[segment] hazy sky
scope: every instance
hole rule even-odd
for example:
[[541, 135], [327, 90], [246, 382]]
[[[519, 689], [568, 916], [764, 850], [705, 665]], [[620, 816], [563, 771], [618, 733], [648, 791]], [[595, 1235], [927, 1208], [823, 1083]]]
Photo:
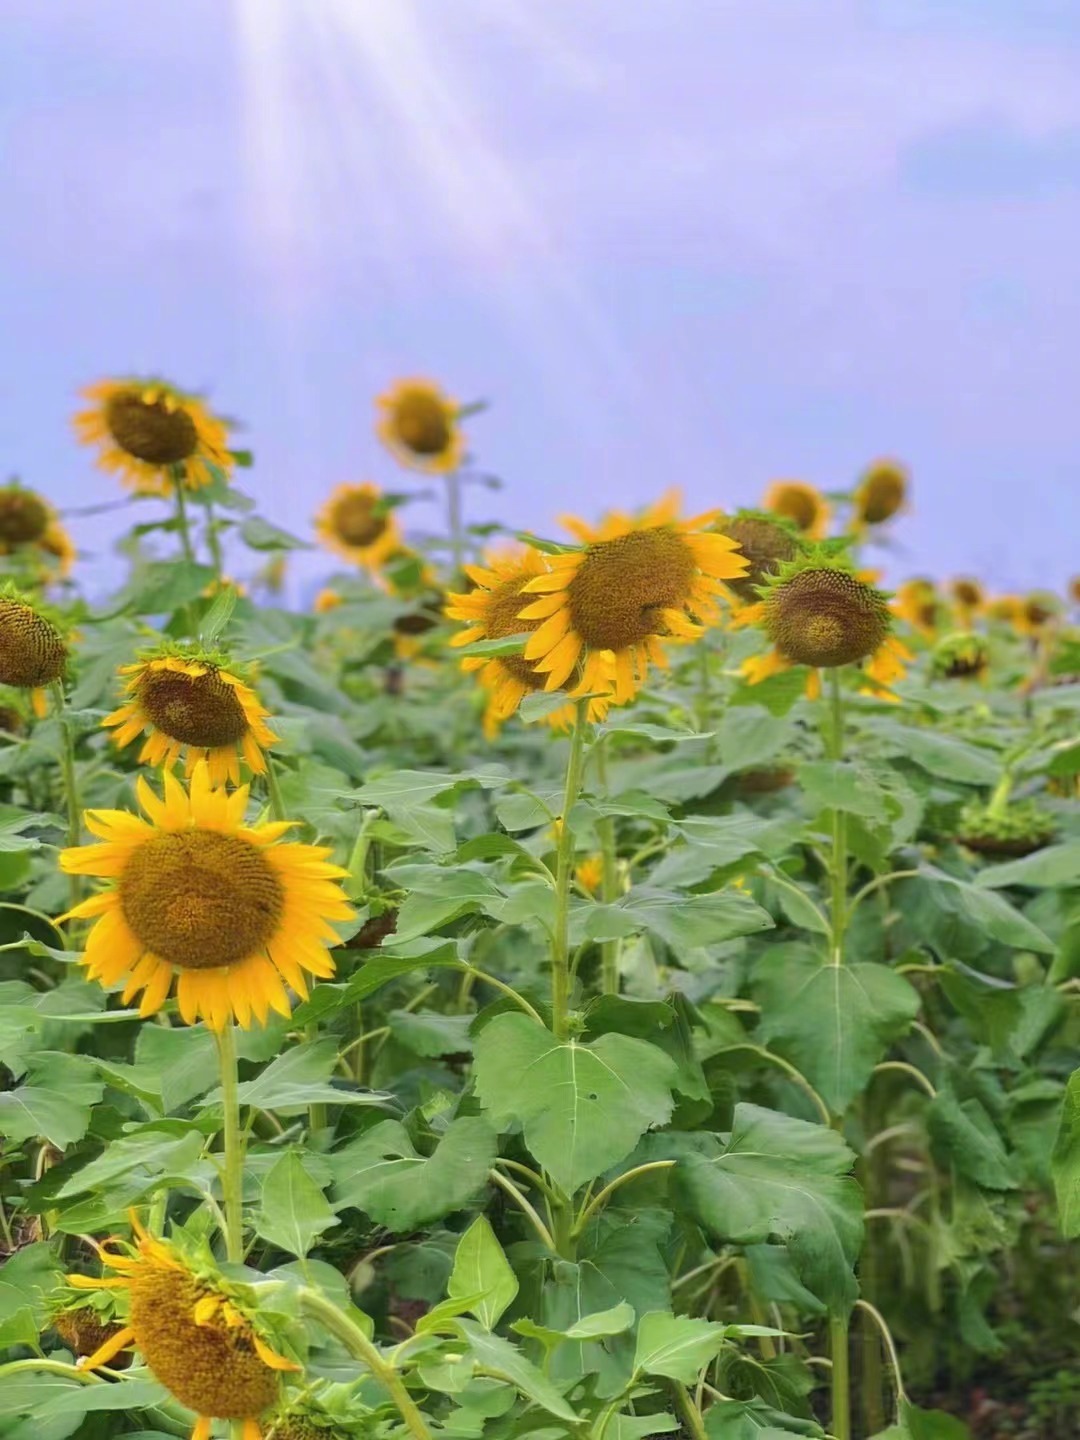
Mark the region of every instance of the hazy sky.
[[[498, 516], [552, 534], [558, 512], [644, 502], [677, 483], [695, 508], [754, 502], [771, 477], [794, 476], [837, 487], [881, 451], [906, 458], [915, 475], [915, 511], [898, 526], [890, 573], [980, 571], [1006, 587], [1060, 584], [1080, 567], [1080, 3], [1076, 0], [0, 0], [0, 464], [65, 504], [110, 499], [116, 490], [72, 441], [67, 420], [79, 385], [102, 374], [154, 370], [210, 392], [222, 411], [244, 417], [259, 466], [242, 480], [271, 520], [302, 530], [322, 493], [343, 479], [399, 480], [372, 436], [372, 395], [396, 374], [430, 373], [462, 398], [489, 397], [493, 408], [471, 424], [476, 453], [508, 488], [471, 499], [476, 517]], [[110, 526], [97, 520], [83, 542], [103, 551]]]

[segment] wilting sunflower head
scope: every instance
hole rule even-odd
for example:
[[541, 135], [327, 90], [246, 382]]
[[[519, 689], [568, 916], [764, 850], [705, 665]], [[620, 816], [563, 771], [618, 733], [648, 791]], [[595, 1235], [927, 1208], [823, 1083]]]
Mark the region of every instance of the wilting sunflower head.
[[64, 676], [69, 651], [59, 628], [43, 611], [41, 606], [29, 602], [12, 589], [0, 593], [0, 683], [17, 688], [40, 692]]
[[952, 581], [949, 588], [952, 597], [956, 604], [964, 610], [970, 612], [979, 610], [985, 603], [985, 593], [981, 584], [977, 579], [970, 577], [959, 577]]
[[860, 479], [855, 491], [855, 517], [857, 522], [863, 525], [877, 525], [889, 520], [903, 507], [907, 496], [909, 477], [906, 468], [895, 460], [881, 459], [869, 466]]
[[40, 495], [13, 482], [0, 487], [0, 549], [9, 550], [31, 543], [40, 542], [54, 517], [51, 506]]
[[871, 657], [888, 638], [891, 630], [891, 618], [886, 595], [861, 579], [842, 561], [817, 551], [782, 566], [763, 589], [764, 626], [779, 655], [789, 663], [828, 668], [855, 663]]
[[279, 1402], [281, 1372], [300, 1368], [273, 1350], [260, 1333], [256, 1317], [241, 1297], [241, 1291], [223, 1281], [207, 1255], [195, 1257], [174, 1243], [151, 1237], [133, 1217], [137, 1240], [131, 1254], [99, 1246], [104, 1262], [117, 1276], [99, 1280], [71, 1275], [68, 1282], [82, 1289], [111, 1289], [126, 1295], [129, 1321], [85, 1362], [88, 1369], [107, 1364], [114, 1354], [134, 1343], [152, 1374], [182, 1405], [199, 1415], [191, 1440], [209, 1440], [211, 1419], [244, 1420], [244, 1440], [260, 1440], [259, 1418]]
[[763, 500], [764, 508], [790, 521], [807, 539], [821, 539], [828, 528], [829, 506], [821, 492], [812, 485], [797, 480], [778, 480], [769, 485]]
[[376, 428], [379, 437], [400, 462], [408, 467], [434, 473], [445, 473], [458, 468], [464, 456], [464, 437], [459, 424], [459, 406], [435, 383], [421, 379], [406, 379], [396, 383], [376, 400], [379, 417]]
[[402, 547], [401, 535], [388, 497], [373, 483], [339, 485], [331, 493], [316, 519], [317, 532], [325, 545], [346, 559], [375, 575]]
[[523, 652], [547, 676], [545, 689], [560, 689], [580, 667], [581, 678], [571, 694], [603, 689], [598, 669], [614, 665], [614, 697], [619, 704], [630, 700], [646, 676], [649, 662], [667, 666], [662, 639], [690, 640], [702, 634], [703, 623], [718, 619], [714, 597], [723, 590], [722, 581], [744, 577], [749, 567], [733, 538], [706, 528], [718, 522], [716, 511], [680, 521], [678, 493], [673, 492], [637, 517], [615, 511], [596, 528], [569, 517], [563, 522], [585, 543], [583, 548], [550, 556], [550, 572], [528, 581], [526, 592], [542, 596], [520, 612], [523, 618], [543, 621]]
[[756, 601], [758, 589], [784, 562], [793, 560], [802, 548], [802, 536], [793, 521], [768, 512], [742, 509], [720, 521], [719, 528], [738, 545], [749, 566], [746, 574], [728, 581], [729, 587], [741, 600]]
[[83, 961], [89, 977], [111, 987], [124, 979], [123, 1004], [142, 991], [140, 1013], [146, 1016], [162, 1008], [175, 980], [179, 1014], [190, 1025], [202, 1016], [213, 1029], [220, 1029], [233, 1017], [246, 1029], [254, 1018], [264, 1024], [270, 1008], [287, 1017], [292, 1009], [285, 985], [307, 998], [307, 973], [325, 979], [335, 970], [326, 948], [338, 939], [328, 922], [353, 918], [339, 882], [346, 872], [328, 861], [329, 849], [295, 842], [278, 843], [294, 822], [246, 825], [247, 786], [230, 793], [213, 787], [205, 760], [194, 767], [189, 792], [166, 770], [163, 799], [159, 799], [140, 776], [135, 786], [148, 821], [122, 811], [86, 811], [84, 824], [105, 843], [70, 848], [60, 853], [61, 870], [112, 880], [114, 885], [71, 910], [71, 916], [98, 919], [87, 940]]
[[931, 663], [933, 674], [940, 678], [957, 679], [980, 678], [986, 673], [989, 663], [989, 646], [985, 637], [975, 632], [958, 632], [945, 637], [936, 644], [932, 653]]
[[959, 842], [968, 848], [990, 856], [1018, 858], [1045, 847], [1055, 838], [1054, 817], [1042, 809], [1035, 800], [1012, 801], [1000, 812], [982, 801], [970, 801], [961, 812], [956, 837]]
[[127, 676], [125, 704], [104, 719], [103, 726], [115, 728], [115, 743], [124, 747], [143, 732], [148, 734], [139, 760], [154, 765], [173, 766], [186, 750], [188, 775], [200, 759], [207, 760], [214, 783], [238, 783], [241, 756], [255, 774], [266, 772], [265, 749], [277, 739], [266, 723], [268, 716], [253, 689], [229, 667], [227, 657], [190, 646], [179, 646], [146, 653], [135, 664], [122, 667], [120, 674]]
[[98, 464], [140, 492], [167, 494], [176, 482], [188, 489], [198, 489], [230, 471], [235, 461], [230, 453], [227, 426], [197, 397], [157, 378], [136, 377], [98, 382], [82, 392], [91, 405], [73, 418], [79, 440], [99, 447]]

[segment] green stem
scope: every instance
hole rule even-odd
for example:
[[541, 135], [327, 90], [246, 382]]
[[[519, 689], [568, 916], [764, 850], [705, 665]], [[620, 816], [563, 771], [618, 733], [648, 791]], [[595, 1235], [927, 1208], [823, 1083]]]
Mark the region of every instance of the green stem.
[[[597, 822], [597, 831], [601, 846], [602, 866], [601, 898], [604, 904], [613, 904], [618, 898], [617, 848], [614, 816], [606, 816]], [[619, 994], [619, 940], [615, 938], [601, 942], [601, 957], [602, 993], [607, 994]], [[595, 748], [598, 783], [605, 798], [609, 795], [605, 743], [601, 738]]]
[[573, 867], [574, 839], [570, 816], [580, 792], [583, 768], [588, 700], [580, 698], [577, 702], [568, 761], [557, 853], [554, 933], [552, 939], [552, 1030], [557, 1041], [565, 1041], [568, 1034], [569, 991], [570, 987], [568, 931], [570, 886]]
[[173, 486], [176, 504], [177, 527], [185, 560], [192, 565], [197, 563], [191, 536], [190, 526], [186, 504], [183, 466], [173, 466], [172, 471]]
[[243, 1237], [242, 1193], [244, 1154], [244, 1144], [239, 1121], [238, 1078], [234, 1028], [231, 1019], [216, 1035], [219, 1057], [223, 1112], [224, 1169], [223, 1176], [223, 1206], [225, 1218], [226, 1255], [229, 1263], [242, 1263], [244, 1254]]
[[264, 750], [263, 755], [266, 767], [265, 773], [269, 804], [272, 816], [277, 822], [287, 819], [286, 811], [275, 768], [273, 758], [269, 751]]
[[[832, 814], [832, 847], [830, 857], [831, 895], [831, 962], [839, 967], [843, 962], [843, 944], [847, 921], [847, 815], [837, 807]], [[829, 758], [837, 762], [843, 759], [843, 703], [838, 666], [829, 671], [830, 710]]]
[[551, 1212], [554, 1248], [561, 1258], [574, 1262], [577, 1256], [577, 1235], [574, 1225], [574, 1216], [573, 1205], [570, 1197], [560, 1193], [551, 1206]]
[[556, 1248], [556, 1243], [551, 1233], [544, 1224], [535, 1208], [519, 1188], [507, 1177], [496, 1170], [492, 1168], [488, 1173], [489, 1179], [512, 1198], [532, 1224], [543, 1244], [554, 1252]]
[[994, 819], [1000, 819], [1007, 809], [1014, 783], [1014, 775], [1011, 769], [1007, 769], [995, 788], [987, 807], [987, 817]]
[[211, 503], [207, 502], [206, 507], [207, 518], [206, 529], [206, 537], [211, 556], [212, 564], [219, 582], [223, 579], [223, 558], [217, 520]]
[[394, 1366], [386, 1361], [377, 1348], [342, 1310], [315, 1291], [304, 1288], [298, 1293], [300, 1307], [338, 1339], [353, 1357], [365, 1365], [389, 1393], [409, 1433], [417, 1440], [432, 1440], [431, 1433], [423, 1416], [413, 1400]]
[[[709, 1440], [701, 1413], [684, 1384], [674, 1380], [672, 1387], [677, 1409], [687, 1432], [694, 1440]], [[842, 1440], [848, 1440], [847, 1436]]]
[[[75, 760], [75, 741], [72, 726], [67, 712], [63, 683], [58, 679], [51, 687], [62, 737], [61, 760], [68, 818], [67, 843], [69, 847], [77, 847], [81, 840], [81, 814]], [[81, 897], [81, 876], [69, 875], [69, 896], [71, 909], [77, 905]]]
[[583, 1209], [572, 1230], [573, 1235], [581, 1235], [592, 1216], [607, 1203], [614, 1191], [624, 1184], [644, 1174], [672, 1168], [676, 1162], [672, 1160], [661, 1160], [643, 1164], [619, 1175], [601, 1190]]
[[849, 1323], [847, 1316], [834, 1316], [830, 1317], [831, 1393], [831, 1433], [835, 1440], [851, 1440], [850, 1395], [848, 1333]]
[[866, 1300], [860, 1299], [855, 1302], [857, 1307], [871, 1317], [879, 1332], [890, 1361], [897, 1393], [897, 1420], [900, 1421], [900, 1409], [907, 1398], [894, 1339], [887, 1323], [878, 1308]]
[[[698, 732], [704, 735], [709, 729], [712, 705], [710, 656], [706, 639], [701, 639], [698, 644], [699, 662], [699, 680], [696, 721]], [[712, 749], [710, 744], [706, 749]]]
[[445, 476], [448, 525], [454, 580], [459, 582], [463, 577], [463, 568], [465, 561], [465, 537], [463, 523], [460, 475], [456, 470]]

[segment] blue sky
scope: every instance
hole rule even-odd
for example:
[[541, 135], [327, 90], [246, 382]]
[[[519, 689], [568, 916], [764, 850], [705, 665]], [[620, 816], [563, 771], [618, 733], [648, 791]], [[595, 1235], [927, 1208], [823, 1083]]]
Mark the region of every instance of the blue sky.
[[[65, 504], [107, 500], [116, 492], [69, 436], [68, 419], [79, 384], [108, 372], [157, 371], [210, 392], [221, 410], [244, 417], [259, 466], [243, 480], [269, 518], [301, 531], [324, 491], [343, 479], [400, 480], [373, 438], [371, 397], [397, 374], [433, 374], [459, 396], [492, 401], [471, 426], [477, 457], [507, 488], [472, 498], [475, 513], [554, 533], [557, 513], [643, 503], [677, 483], [693, 507], [754, 503], [769, 479], [792, 475], [835, 488], [880, 452], [902, 456], [915, 473], [914, 511], [897, 526], [888, 574], [983, 572], [1003, 589], [1061, 583], [1076, 572], [1080, 487], [1077, 414], [1080, 284], [1080, 5], [1070, 0], [523, 0], [0, 0], [0, 322], [7, 354], [0, 381], [0, 464]], [[95, 521], [86, 543], [104, 557], [110, 524]], [[421, 528], [433, 520], [422, 503], [409, 512]]]

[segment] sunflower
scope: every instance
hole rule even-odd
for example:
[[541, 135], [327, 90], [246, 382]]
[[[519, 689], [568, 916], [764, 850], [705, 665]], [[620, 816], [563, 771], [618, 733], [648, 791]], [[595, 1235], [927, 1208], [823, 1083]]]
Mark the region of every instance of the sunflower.
[[137, 1238], [129, 1254], [107, 1246], [97, 1246], [105, 1265], [119, 1274], [105, 1279], [73, 1274], [67, 1278], [74, 1288], [126, 1292], [129, 1321], [84, 1362], [86, 1370], [105, 1366], [126, 1347], [137, 1346], [152, 1374], [180, 1404], [198, 1415], [190, 1440], [209, 1440], [212, 1419], [242, 1420], [244, 1440], [261, 1440], [260, 1417], [279, 1403], [282, 1372], [301, 1368], [272, 1349], [233, 1290], [207, 1265], [195, 1265], [176, 1245], [151, 1236], [133, 1215], [130, 1219]]
[[944, 637], [935, 645], [931, 658], [931, 670], [936, 677], [950, 679], [981, 679], [986, 676], [990, 660], [989, 645], [984, 635], [970, 631], [962, 631]]
[[893, 459], [882, 459], [874, 462], [863, 472], [854, 492], [855, 524], [858, 529], [883, 523], [897, 514], [904, 506], [908, 492], [909, 476], [905, 467]]
[[341, 606], [344, 602], [344, 597], [338, 592], [326, 586], [316, 594], [313, 604], [313, 609], [316, 614], [325, 614]]
[[[468, 622], [467, 627], [449, 640], [452, 647], [539, 631], [540, 621], [521, 618], [521, 611], [530, 599], [525, 592], [531, 579], [549, 574], [543, 555], [531, 548], [511, 547], [485, 555], [485, 566], [466, 566], [466, 575], [475, 587], [467, 592], [447, 596], [446, 616]], [[484, 717], [484, 734], [492, 739], [503, 722], [515, 713], [525, 695], [545, 689], [546, 676], [539, 666], [518, 653], [489, 656], [465, 655], [461, 662], [463, 671], [476, 673], [489, 698]], [[574, 706], [569, 703], [543, 718], [555, 729], [566, 729], [573, 720]], [[603, 720], [610, 705], [610, 696], [600, 693], [591, 698], [587, 712], [590, 720]], [[604, 692], [611, 690], [612, 668], [601, 663], [594, 667], [592, 689]]]
[[[122, 1331], [123, 1326], [80, 1297], [78, 1303], [64, 1305], [52, 1313], [50, 1319], [51, 1326], [76, 1357], [88, 1357], [103, 1349]], [[113, 1369], [126, 1368], [132, 1358], [121, 1351], [114, 1359]]]
[[1045, 591], [1036, 591], [1022, 597], [1015, 613], [1013, 622], [1016, 629], [1022, 634], [1029, 636], [1038, 636], [1059, 617], [1062, 608], [1060, 600], [1053, 593]]
[[188, 791], [169, 771], [164, 772], [164, 798], [160, 800], [140, 776], [135, 785], [148, 820], [117, 810], [84, 812], [87, 828], [104, 842], [66, 849], [59, 858], [62, 871], [113, 879], [116, 884], [72, 909], [69, 916], [98, 919], [89, 936], [83, 961], [89, 977], [109, 987], [124, 979], [123, 1004], [141, 990], [140, 1014], [146, 1016], [162, 1009], [175, 979], [179, 1012], [187, 1025], [201, 1017], [219, 1031], [233, 1017], [246, 1029], [254, 1016], [263, 1024], [270, 1009], [288, 1017], [291, 1008], [284, 981], [305, 999], [308, 992], [305, 972], [324, 979], [335, 970], [326, 948], [338, 942], [330, 921], [349, 920], [353, 915], [338, 882], [347, 872], [327, 861], [328, 849], [300, 843], [277, 843], [296, 821], [244, 825], [248, 786], [229, 792], [211, 787], [208, 765], [202, 760], [195, 766]]
[[747, 660], [742, 670], [752, 685], [795, 665], [811, 667], [807, 693], [814, 697], [820, 693], [820, 670], [858, 663], [866, 688], [888, 696], [890, 683], [901, 676], [912, 654], [892, 634], [892, 621], [887, 596], [858, 575], [845, 561], [818, 550], [785, 565], [763, 586], [763, 600], [739, 617], [741, 623], [761, 623], [774, 647], [769, 654]]
[[115, 727], [114, 741], [121, 749], [145, 731], [149, 732], [139, 756], [140, 763], [172, 768], [186, 750], [186, 775], [190, 775], [199, 759], [207, 762], [212, 784], [239, 783], [241, 756], [255, 775], [266, 772], [265, 749], [278, 739], [267, 725], [268, 712], [262, 707], [254, 690], [228, 668], [224, 657], [177, 649], [155, 651], [120, 669], [119, 674], [127, 676], [125, 702], [102, 721], [104, 727]]
[[465, 454], [465, 439], [459, 423], [460, 406], [436, 384], [428, 380], [416, 378], [398, 381], [376, 400], [379, 417], [376, 428], [378, 436], [399, 462], [407, 467], [430, 473], [449, 473], [459, 468]]
[[986, 606], [986, 597], [983, 587], [977, 579], [969, 577], [958, 577], [949, 584], [949, 592], [955, 608], [957, 619], [963, 628], [968, 629], [976, 615]]
[[586, 857], [577, 863], [574, 874], [575, 879], [582, 890], [590, 895], [596, 895], [599, 891], [603, 882], [603, 859], [601, 855], [595, 854]]
[[523, 653], [546, 678], [545, 689], [558, 689], [576, 676], [570, 694], [607, 690], [602, 671], [614, 669], [613, 694], [617, 703], [628, 702], [645, 679], [650, 661], [667, 668], [663, 639], [691, 640], [703, 633], [702, 621], [716, 621], [715, 595], [723, 592], [723, 581], [743, 577], [749, 566], [734, 540], [709, 528], [719, 518], [715, 511], [682, 521], [678, 518], [679, 496], [675, 491], [637, 517], [614, 511], [595, 529], [571, 517], [563, 522], [584, 543], [582, 548], [549, 556], [550, 569], [527, 581], [524, 591], [542, 597], [519, 611], [519, 620], [542, 621]]
[[196, 490], [231, 472], [233, 462], [226, 423], [211, 412], [202, 400], [156, 377], [133, 377], [100, 381], [82, 391], [91, 406], [75, 415], [73, 424], [80, 442], [101, 446], [97, 464], [104, 470], [115, 474], [136, 493], [170, 495], [176, 473], [185, 489]]
[[932, 580], [920, 577], [903, 582], [898, 588], [894, 604], [894, 611], [925, 637], [934, 638], [945, 617], [943, 601]]
[[727, 585], [741, 603], [753, 603], [757, 598], [757, 590], [782, 563], [794, 559], [803, 546], [799, 528], [790, 520], [766, 511], [742, 509], [720, 521], [719, 527], [729, 538], [737, 543], [749, 567], [745, 575], [727, 581]]
[[53, 519], [36, 543], [36, 548], [48, 557], [49, 578], [65, 578], [70, 574], [77, 556], [77, 550], [68, 532], [57, 519]]
[[72, 542], [50, 503], [45, 497], [13, 480], [0, 488], [0, 556], [29, 553], [49, 556], [51, 561], [46, 568], [46, 575], [56, 573], [62, 578], [69, 574], [76, 553]]
[[779, 480], [770, 484], [763, 499], [764, 508], [791, 521], [805, 538], [815, 540], [823, 538], [828, 527], [830, 512], [828, 504], [820, 491], [810, 484], [795, 480]]
[[57, 625], [43, 613], [41, 607], [30, 603], [12, 588], [0, 593], [0, 684], [30, 691], [35, 714], [42, 717], [47, 711], [47, 687], [62, 679], [65, 673], [68, 655], [67, 645]]
[[326, 547], [376, 576], [390, 558], [402, 551], [402, 540], [393, 511], [379, 487], [370, 483], [338, 485], [331, 493], [314, 521], [320, 538]]

